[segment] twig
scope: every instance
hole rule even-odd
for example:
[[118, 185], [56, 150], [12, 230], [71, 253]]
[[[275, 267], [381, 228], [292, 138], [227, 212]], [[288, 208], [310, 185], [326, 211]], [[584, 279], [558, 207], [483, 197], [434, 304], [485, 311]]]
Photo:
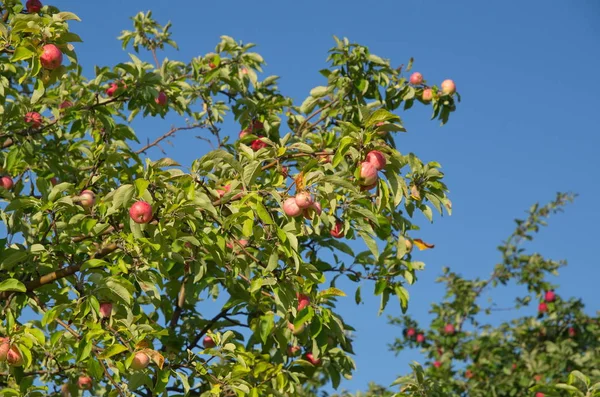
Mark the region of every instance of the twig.
[[148, 144], [135, 152], [136, 154], [140, 154], [145, 152], [152, 147], [157, 146], [160, 142], [176, 133], [176, 132], [184, 130], [189, 130], [199, 128], [203, 128], [205, 124], [201, 123], [196, 123], [188, 126], [182, 127], [173, 127], [166, 133], [151, 143]]
[[102, 359], [101, 360], [97, 354], [96, 353], [96, 357], [101, 365], [103, 369], [105, 374], [118, 391], [120, 396], [125, 397], [127, 397], [126, 396], [121, 388], [110, 374]]
[[190, 350], [197, 346], [199, 342], [202, 338], [215, 323], [220, 319], [226, 316], [228, 312], [231, 308], [228, 307], [224, 308], [205, 325], [201, 330], [195, 337], [193, 341], [188, 345], [187, 350]]

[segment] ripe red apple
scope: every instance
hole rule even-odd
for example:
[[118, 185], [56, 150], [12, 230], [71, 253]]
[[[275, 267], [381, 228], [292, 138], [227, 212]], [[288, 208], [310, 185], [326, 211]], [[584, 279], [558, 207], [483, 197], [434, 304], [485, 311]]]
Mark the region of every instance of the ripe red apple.
[[164, 106], [167, 104], [168, 100], [168, 98], [166, 94], [162, 91], [161, 91], [155, 99], [155, 101], [158, 105], [163, 106]]
[[431, 101], [433, 97], [433, 93], [431, 89], [429, 88], [427, 88], [423, 90], [422, 95], [422, 100], [426, 102], [427, 102]]
[[548, 307], [546, 303], [544, 302], [543, 302], [538, 305], [538, 312], [541, 313], [546, 313], [548, 311]]
[[52, 177], [50, 180], [50, 183], [53, 185], [51, 186], [56, 186], [58, 183], [58, 179], [56, 177]]
[[109, 87], [105, 90], [105, 92], [108, 96], [112, 97], [118, 89], [119, 88], [118, 84], [113, 82], [114, 83], [110, 83]]
[[297, 354], [301, 349], [301, 347], [299, 346], [295, 346], [289, 345], [291, 346], [288, 346], [287, 352], [289, 356], [293, 356], [297, 355]]
[[86, 190], [82, 191], [79, 197], [80, 197], [80, 202], [79, 200], [80, 205], [84, 207], [85, 208], [90, 208], [95, 205], [95, 194], [93, 191], [89, 190]]
[[423, 343], [425, 342], [425, 338], [424, 334], [420, 333], [418, 334], [417, 334], [416, 338], [416, 342], [419, 343]]
[[453, 324], [446, 324], [444, 328], [444, 332], [449, 335], [451, 335], [455, 333], [455, 328]]
[[42, 116], [37, 112], [28, 112], [24, 117], [24, 121], [29, 124], [33, 128], [39, 128], [42, 124]]
[[423, 80], [423, 78], [422, 74], [418, 72], [414, 72], [410, 77], [409, 82], [414, 85], [418, 85], [422, 84]]
[[297, 194], [296, 193], [295, 199], [296, 205], [301, 209], [305, 209], [312, 206], [313, 203], [313, 199], [309, 192], [301, 192]]
[[536, 392], [535, 397], [545, 397], [545, 394], [541, 392]]
[[540, 374], [538, 374], [534, 376], [534, 380], [537, 382], [540, 382], [542, 379], [542, 375]]
[[552, 290], [550, 290], [545, 292], [544, 300], [547, 302], [554, 302], [556, 298], [556, 295], [554, 291]]
[[303, 310], [305, 308], [310, 305], [310, 298], [306, 295], [297, 293], [298, 304], [297, 309], [299, 311]]
[[309, 361], [312, 365], [316, 366], [320, 365], [321, 361], [319, 358], [315, 358], [311, 352], [307, 353], [306, 353], [305, 357], [307, 361]]
[[152, 220], [152, 208], [150, 204], [144, 201], [138, 201], [131, 206], [129, 212], [131, 218], [135, 223], [142, 224], [146, 224]]
[[26, 4], [26, 8], [28, 13], [37, 13], [41, 10], [42, 6], [42, 3], [38, 0], [27, 0]]
[[302, 209], [298, 207], [298, 206], [294, 197], [289, 197], [291, 198], [286, 199], [283, 204], [283, 209], [286, 215], [291, 217], [295, 217], [299, 216], [302, 212]]
[[433, 365], [435, 368], [439, 368], [443, 365], [442, 364], [441, 362], [436, 360], [437, 361], [434, 361]]
[[330, 230], [330, 235], [335, 238], [342, 238], [344, 235], [343, 229], [344, 227], [344, 223], [339, 220], [336, 220], [334, 227]]
[[133, 361], [131, 363], [131, 368], [135, 370], [140, 370], [145, 368], [149, 365], [150, 361], [150, 358], [146, 353], [142, 352], [137, 352], [134, 357]]
[[213, 337], [206, 335], [203, 339], [203, 344], [204, 348], [214, 348], [216, 345], [215, 341], [211, 338]]
[[473, 372], [471, 370], [467, 369], [465, 372], [465, 376], [467, 379], [471, 379], [473, 376]]
[[240, 244], [234, 244], [234, 242], [230, 242], [232, 241], [226, 243], [226, 247], [230, 249], [233, 249], [239, 245], [243, 246], [244, 247], [248, 244], [248, 240], [242, 239], [238, 240], [238, 242]]
[[576, 329], [573, 327], [569, 327], [568, 330], [568, 335], [571, 337], [575, 337], [576, 335]]
[[322, 209], [320, 203], [316, 202], [314, 202], [311, 206], [303, 210], [303, 214], [304, 218], [309, 220], [312, 218], [313, 212], [316, 212], [318, 216], [322, 213]]
[[516, 370], [517, 369], [517, 365], [518, 364], [514, 363], [512, 365], [512, 370]]
[[416, 334], [416, 330], [413, 328], [409, 328], [406, 333], [407, 337], [412, 339]]
[[217, 66], [212, 62], [210, 62], [209, 65], [210, 68], [213, 69]]
[[61, 109], [62, 110], [73, 106], [73, 103], [71, 101], [67, 100], [65, 100], [59, 105], [59, 109]]
[[9, 352], [10, 347], [9, 338], [7, 337], [0, 337], [0, 362], [2, 362], [6, 361], [8, 350]]
[[53, 70], [61, 66], [63, 59], [63, 54], [57, 46], [53, 44], [48, 44], [43, 47], [42, 53], [40, 57], [40, 62], [43, 68], [50, 70]]
[[368, 186], [372, 185], [377, 182], [378, 176], [376, 167], [371, 163], [366, 161], [361, 164], [360, 173], [360, 184], [363, 186]]
[[454, 93], [456, 91], [456, 87], [455, 83], [452, 80], [448, 79], [443, 81], [441, 85], [442, 93], [446, 95], [450, 95]]
[[99, 312], [101, 317], [104, 318], [108, 318], [111, 316], [112, 310], [112, 303], [110, 302], [101, 302], [99, 308]]
[[253, 151], [257, 151], [268, 146], [267, 143], [266, 143], [259, 139], [253, 140], [250, 146], [251, 147]]
[[386, 159], [383, 154], [379, 151], [377, 150], [373, 150], [368, 153], [366, 157], [366, 161], [372, 164], [378, 171], [384, 169], [386, 165]]
[[219, 194], [219, 197], [222, 197], [230, 191], [232, 185], [228, 184], [224, 186], [223, 189], [217, 189], [217, 193]]
[[7, 364], [11, 366], [18, 367], [22, 366], [24, 362], [22, 354], [16, 345], [12, 345], [8, 351], [6, 355], [6, 360]]
[[4, 176], [0, 177], [0, 188], [3, 188], [7, 190], [13, 189], [12, 188], [14, 184], [12, 178], [11, 178], [7, 176]]
[[92, 388], [92, 380], [89, 376], [85, 375], [81, 375], [78, 379], [77, 384], [79, 389], [82, 390], [88, 390]]

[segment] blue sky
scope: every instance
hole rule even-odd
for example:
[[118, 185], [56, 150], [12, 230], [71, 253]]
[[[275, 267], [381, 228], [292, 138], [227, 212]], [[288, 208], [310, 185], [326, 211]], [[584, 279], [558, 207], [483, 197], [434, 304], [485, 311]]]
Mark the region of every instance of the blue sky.
[[[258, 44], [257, 50], [267, 61], [266, 73], [281, 75], [280, 90], [300, 103], [312, 87], [325, 83], [318, 71], [325, 66], [326, 51], [333, 45], [333, 34], [368, 46], [373, 53], [392, 60], [393, 65], [405, 64], [411, 56], [415, 58], [414, 68], [432, 83], [452, 77], [464, 99], [446, 127], [429, 120], [430, 109], [421, 106], [402, 116], [409, 133], [396, 138], [399, 151], [414, 152], [425, 161], [434, 160], [442, 164], [451, 193], [454, 214], [427, 225], [424, 217], [416, 217], [423, 228], [420, 238], [436, 244], [436, 249], [415, 254], [428, 264], [415, 286], [411, 287], [410, 314], [425, 322], [430, 303], [440, 299], [444, 291], [433, 282], [445, 265], [470, 277], [488, 275], [499, 257], [495, 248], [513, 230], [513, 218], [520, 217], [533, 202], [552, 200], [557, 191], [576, 191], [580, 196], [565, 214], [556, 216], [531, 247], [554, 259], [568, 258], [569, 266], [561, 271], [559, 295], [583, 297], [593, 311], [600, 309], [595, 289], [600, 273], [596, 244], [598, 240], [600, 180], [595, 169], [600, 140], [597, 118], [600, 100], [596, 92], [600, 57], [600, 4], [595, 0], [569, 2], [552, 0], [508, 1], [380, 1], [371, 3], [362, 1], [205, 1], [109, 0], [97, 2], [57, 0], [52, 4], [78, 14], [84, 21], [71, 26], [85, 41], [75, 47], [89, 77], [95, 64], [109, 65], [128, 60], [116, 38], [123, 29], [131, 29], [130, 15], [151, 9], [160, 23], [172, 20], [174, 37], [181, 50], [168, 52], [168, 57], [186, 60], [213, 50], [221, 34]], [[357, 328], [355, 348], [358, 370], [353, 380], [341, 384], [349, 390], [364, 389], [369, 379], [387, 385], [407, 370], [409, 361], [420, 358], [416, 352], [406, 352], [396, 357], [385, 348], [400, 330], [387, 325], [386, 315], [377, 318], [378, 300], [368, 299], [358, 310], [353, 303], [353, 292], [338, 307], [347, 320]], [[196, 132], [179, 134], [172, 147], [166, 146], [168, 155], [187, 164], [207, 151], [205, 142], [193, 138]], [[136, 127], [141, 140], [160, 136], [172, 125], [184, 125], [184, 121], [175, 117], [163, 121], [141, 122]], [[399, 314], [399, 305], [391, 301], [386, 314]], [[154, 150], [150, 155], [156, 159], [161, 154]], [[502, 293], [515, 292], [509, 288]]]

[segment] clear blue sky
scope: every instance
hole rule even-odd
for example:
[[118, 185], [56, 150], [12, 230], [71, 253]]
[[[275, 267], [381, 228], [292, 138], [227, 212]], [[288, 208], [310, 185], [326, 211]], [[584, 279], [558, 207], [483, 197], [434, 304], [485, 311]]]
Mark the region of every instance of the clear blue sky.
[[[596, 289], [600, 273], [598, 255], [600, 178], [596, 169], [600, 144], [598, 78], [600, 67], [600, 4], [597, 0], [563, 1], [550, 0], [510, 1], [339, 1], [208, 1], [106, 0], [99, 2], [56, 0], [53, 4], [76, 13], [84, 20], [71, 26], [85, 41], [75, 47], [89, 77], [94, 64], [111, 65], [128, 59], [116, 38], [122, 30], [132, 28], [128, 17], [151, 8], [161, 24], [171, 20], [180, 51], [170, 51], [168, 57], [186, 60], [213, 50], [221, 34], [259, 45], [257, 49], [268, 62], [267, 73], [281, 76], [280, 90], [300, 102], [312, 87], [324, 83], [317, 71], [325, 66], [326, 51], [333, 45], [333, 34], [369, 46], [372, 52], [400, 65], [413, 55], [416, 69], [432, 82], [453, 78], [463, 99], [448, 125], [440, 128], [437, 122], [429, 121], [430, 110], [421, 106], [402, 117], [410, 133], [397, 137], [398, 148], [403, 152], [415, 151], [424, 161], [435, 160], [442, 164], [453, 202], [454, 216], [437, 219], [431, 227], [424, 218], [418, 220], [424, 226], [421, 238], [436, 244], [436, 249], [416, 254], [428, 264], [416, 285], [411, 288], [410, 314], [425, 322], [430, 303], [440, 299], [444, 291], [432, 283], [445, 264], [469, 277], [488, 275], [499, 257], [494, 248], [513, 230], [513, 218], [521, 215], [535, 201], [549, 201], [558, 190], [579, 192], [580, 198], [561, 215], [555, 217], [532, 247], [551, 258], [568, 258], [570, 265], [561, 271], [559, 294], [584, 297], [590, 311], [600, 309]], [[358, 310], [349, 296], [339, 307], [345, 317], [357, 330], [355, 347], [358, 369], [354, 379], [341, 385], [352, 390], [365, 388], [369, 379], [387, 385], [408, 368], [409, 361], [420, 358], [416, 352], [407, 352], [396, 358], [385, 347], [400, 330], [387, 325], [386, 316], [377, 317], [378, 300], [368, 299]], [[167, 147], [169, 156], [188, 164], [207, 150], [205, 143], [192, 137], [197, 132], [176, 137], [174, 147]], [[173, 117], [165, 121], [137, 123], [137, 132], [142, 139], [160, 136], [171, 124], [182, 125], [184, 121]], [[399, 314], [397, 302], [391, 302], [386, 314]]]

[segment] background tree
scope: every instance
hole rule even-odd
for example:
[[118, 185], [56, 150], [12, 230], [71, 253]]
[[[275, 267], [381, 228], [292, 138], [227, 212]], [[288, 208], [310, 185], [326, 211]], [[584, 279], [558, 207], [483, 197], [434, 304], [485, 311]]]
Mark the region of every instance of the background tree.
[[[400, 385], [401, 393], [393, 393], [386, 388], [373, 386], [365, 396], [537, 396], [600, 396], [600, 383], [600, 324], [597, 316], [587, 314], [580, 299], [563, 299], [557, 291], [557, 286], [548, 281], [548, 276], [557, 274], [557, 270], [567, 263], [550, 260], [537, 253], [528, 253], [522, 246], [523, 242], [531, 241], [548, 216], [561, 210], [564, 205], [573, 199], [572, 195], [560, 193], [555, 200], [544, 206], [535, 205], [530, 208], [526, 219], [517, 219], [515, 232], [498, 248], [503, 258], [496, 266], [488, 279], [466, 279], [446, 268], [438, 281], [445, 284], [447, 294], [442, 302], [433, 304], [431, 312], [434, 317], [428, 326], [420, 325], [408, 315], [401, 318], [392, 318], [391, 323], [402, 327], [402, 336], [396, 339], [390, 348], [398, 353], [407, 348], [420, 348], [425, 357], [424, 366], [414, 365], [414, 373], [397, 379], [394, 383]], [[494, 303], [482, 302], [482, 296], [489, 289], [515, 283], [526, 288], [525, 295], [514, 297], [514, 307], [503, 308]], [[518, 317], [506, 322], [494, 323], [493, 314], [498, 311], [516, 311], [532, 304], [537, 307], [537, 314]]]
[[[425, 245], [410, 234], [419, 227], [409, 220], [417, 211], [432, 219], [433, 210], [451, 212], [439, 163], [423, 163], [415, 154], [396, 151], [393, 134], [406, 131], [396, 110], [411, 108], [417, 102], [432, 107], [434, 117], [445, 123], [455, 109], [456, 87], [450, 79], [438, 86], [430, 85], [418, 73], [405, 77], [411, 66], [396, 68], [364, 47], [338, 38], [321, 73], [327, 81], [298, 105], [278, 91], [276, 75], [259, 80], [263, 59], [251, 47], [224, 35], [214, 51], [186, 62], [160, 58], [160, 49], [174, 45], [169, 24], [160, 27], [149, 12], [134, 16], [134, 29], [122, 33], [123, 48], [134, 47], [130, 62], [95, 68], [93, 77], [85, 78], [73, 44], [82, 41], [67, 24], [79, 17], [35, 0], [1, 2], [0, 55], [0, 152], [3, 237], [0, 241], [0, 377], [1, 395], [67, 395], [90, 389], [96, 395], [293, 395], [316, 371], [336, 385], [354, 369], [349, 325], [334, 311], [336, 298], [345, 294], [333, 285], [337, 277], [372, 281], [383, 311], [391, 295], [397, 296], [404, 311], [409, 301], [404, 284], [413, 282], [422, 265], [411, 257], [412, 242]], [[171, 158], [151, 160], [145, 153], [181, 131], [202, 129], [202, 142], [215, 148], [186, 169]], [[163, 117], [174, 112], [186, 120], [154, 141], [140, 146], [131, 122], [139, 118]], [[344, 240], [363, 240], [366, 251], [355, 253]], [[223, 303], [216, 314], [209, 314], [211, 298]], [[229, 124], [242, 131], [231, 136], [223, 128]], [[352, 263], [342, 263], [339, 253], [350, 255]]]

